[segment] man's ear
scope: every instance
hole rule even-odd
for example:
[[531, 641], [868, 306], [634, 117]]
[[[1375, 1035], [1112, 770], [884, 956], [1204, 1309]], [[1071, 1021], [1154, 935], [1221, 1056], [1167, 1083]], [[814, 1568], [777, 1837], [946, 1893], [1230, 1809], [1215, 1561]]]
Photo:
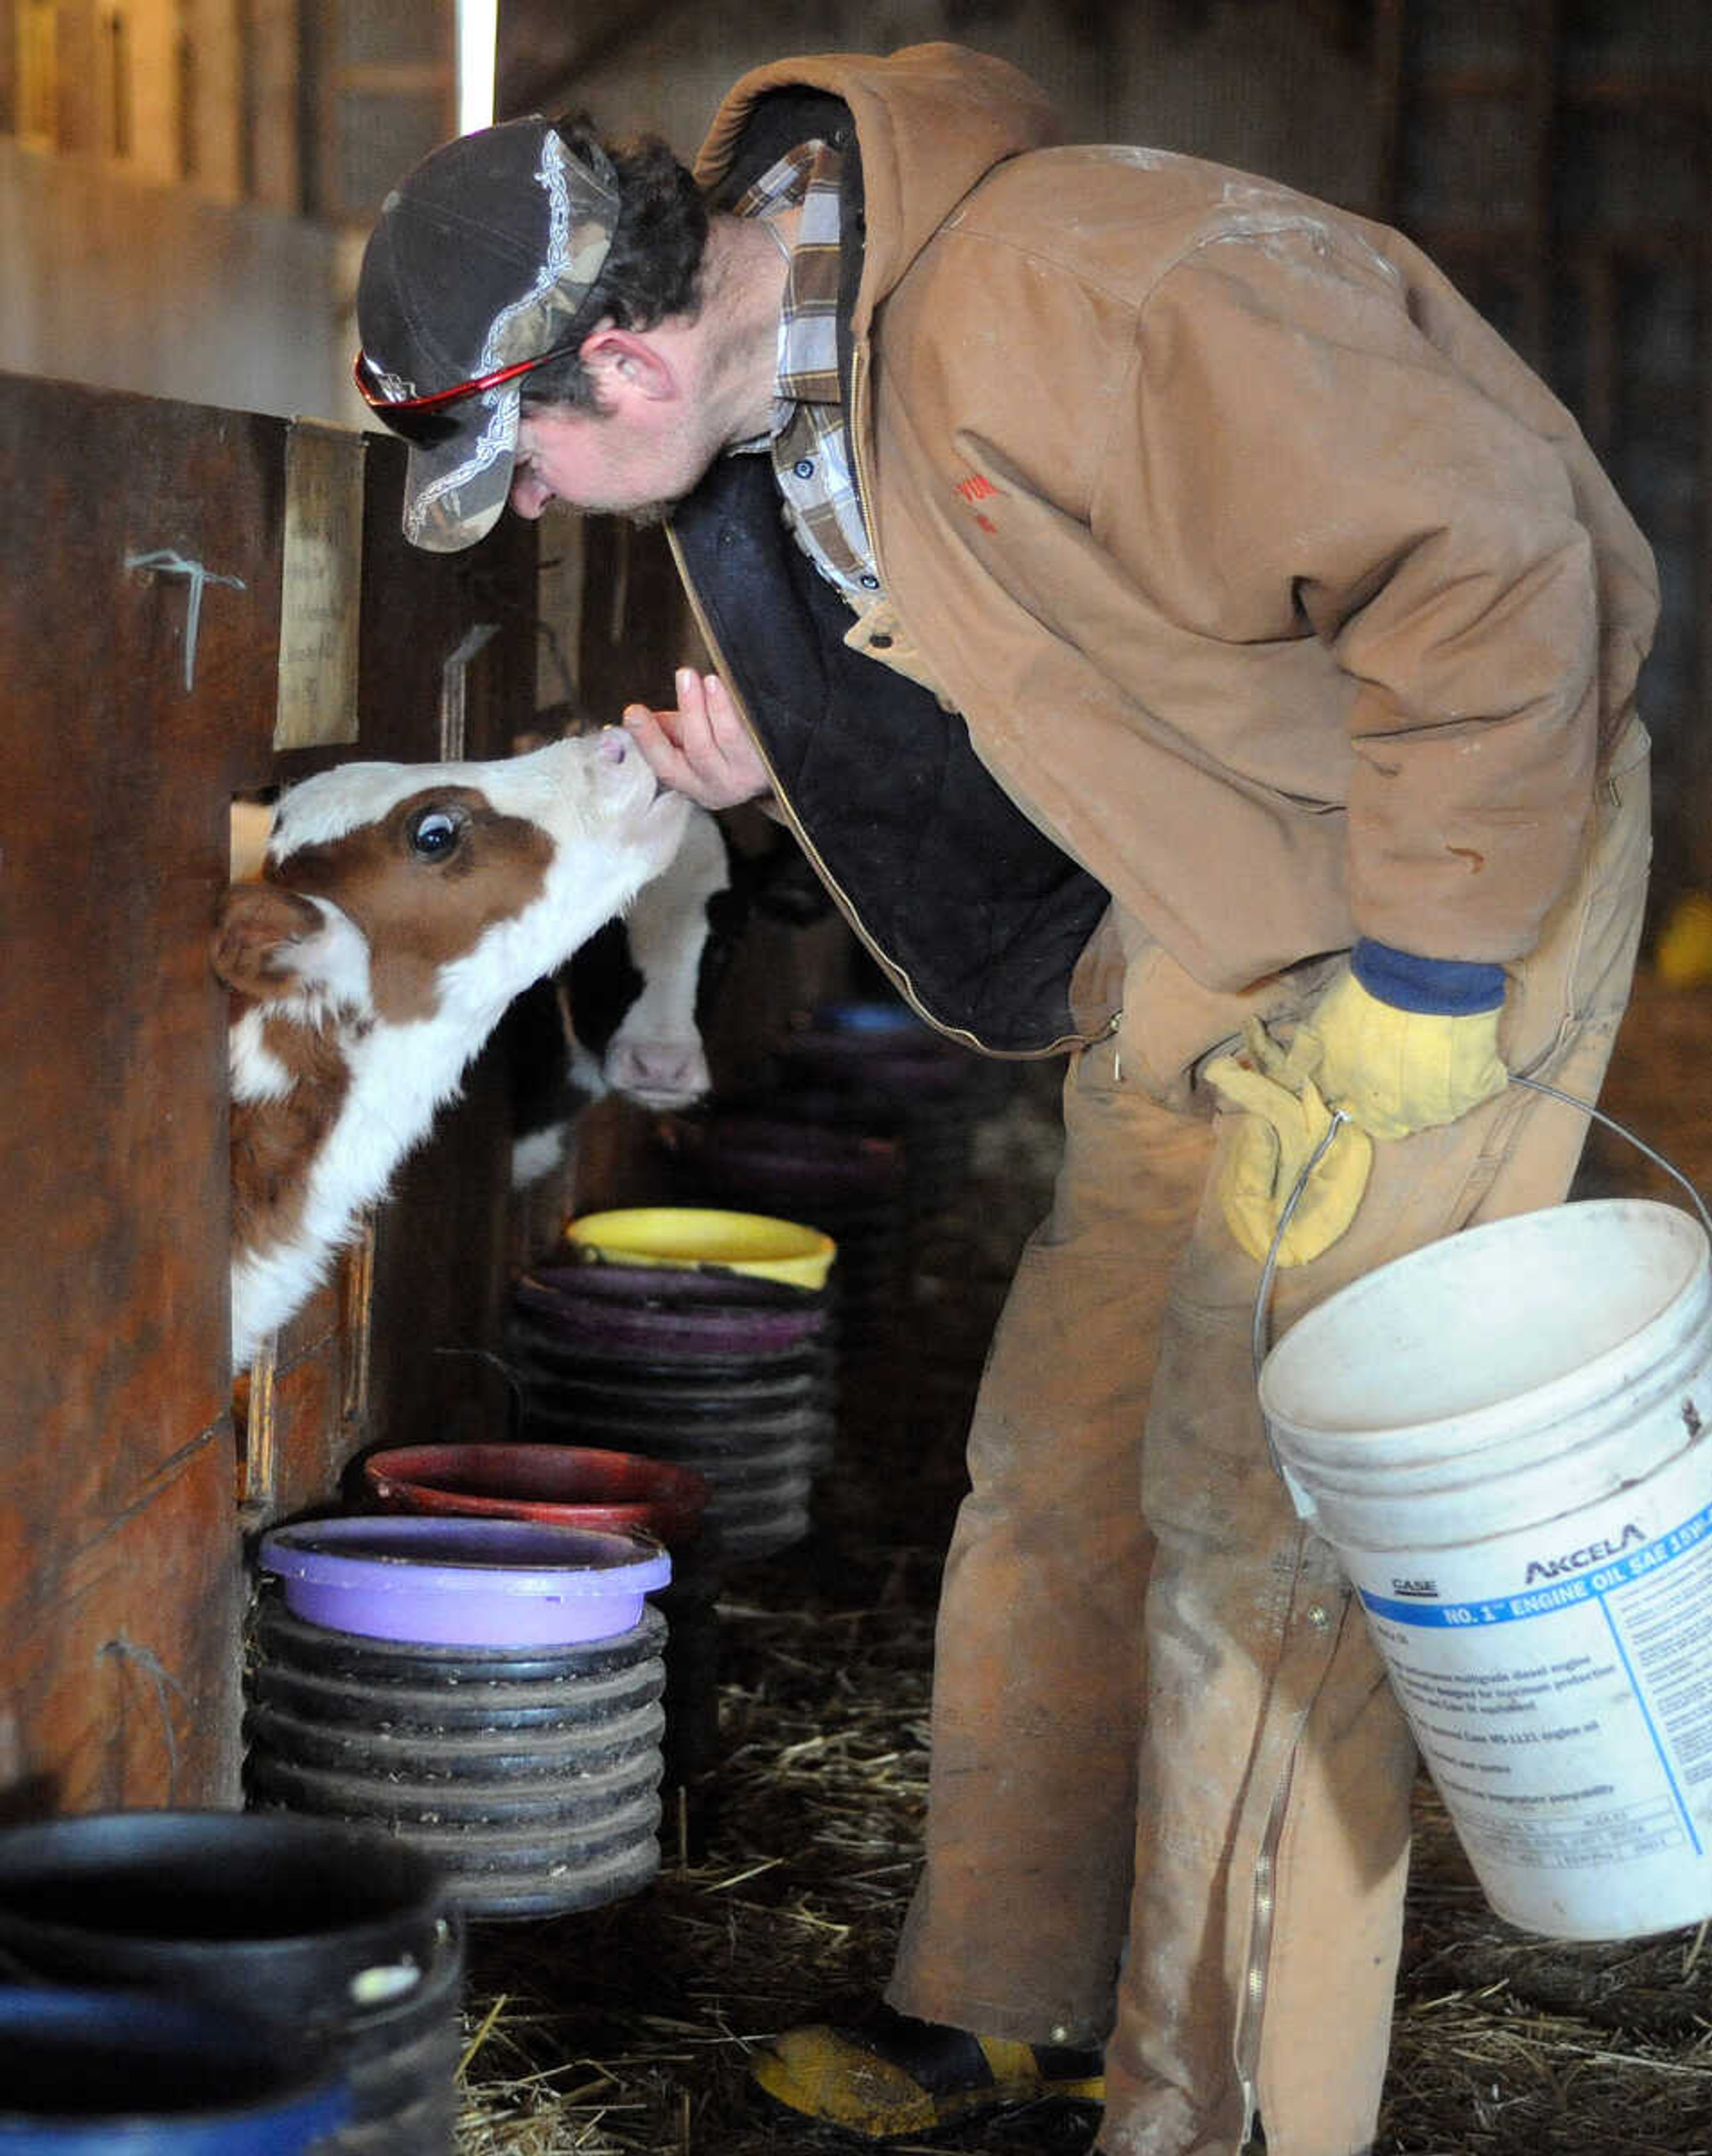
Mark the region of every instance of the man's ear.
[[675, 394], [679, 385], [674, 367], [646, 334], [607, 325], [595, 330], [583, 342], [579, 354], [585, 368], [597, 379], [602, 402], [610, 406], [628, 397], [648, 402], [663, 402]]

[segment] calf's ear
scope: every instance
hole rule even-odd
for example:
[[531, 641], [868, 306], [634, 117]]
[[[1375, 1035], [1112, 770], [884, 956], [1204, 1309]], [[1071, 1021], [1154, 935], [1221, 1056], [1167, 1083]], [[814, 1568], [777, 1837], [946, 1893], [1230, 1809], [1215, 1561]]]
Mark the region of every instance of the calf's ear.
[[229, 886], [221, 900], [210, 953], [214, 973], [227, 987], [256, 1001], [269, 1001], [285, 994], [295, 985], [300, 968], [297, 949], [320, 933], [325, 924], [320, 910], [309, 900], [272, 884], [240, 883]]

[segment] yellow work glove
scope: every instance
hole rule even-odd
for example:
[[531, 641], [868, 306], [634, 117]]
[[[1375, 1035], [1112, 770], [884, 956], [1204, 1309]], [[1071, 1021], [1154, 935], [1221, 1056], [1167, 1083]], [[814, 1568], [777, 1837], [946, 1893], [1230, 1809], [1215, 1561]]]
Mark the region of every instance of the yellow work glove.
[[1343, 975], [1321, 998], [1303, 1030], [1317, 1039], [1320, 1050], [1316, 1075], [1324, 1097], [1375, 1138], [1393, 1139], [1453, 1122], [1505, 1087], [1509, 1075], [1496, 1051], [1500, 1009], [1460, 1016], [1402, 1010], [1374, 997], [1351, 973]]
[[[1245, 1056], [1222, 1055], [1207, 1066], [1206, 1079], [1243, 1117], [1221, 1169], [1218, 1193], [1226, 1220], [1239, 1245], [1255, 1260], [1263, 1262], [1271, 1249], [1280, 1218], [1310, 1157], [1330, 1127], [1331, 1115], [1312, 1075], [1321, 1055], [1319, 1041], [1304, 1029], [1286, 1054], [1252, 1018], [1245, 1027]], [[1309, 1262], [1334, 1244], [1350, 1225], [1364, 1195], [1372, 1161], [1372, 1141], [1351, 1122], [1339, 1130], [1302, 1193], [1278, 1246], [1277, 1264], [1289, 1267]]]

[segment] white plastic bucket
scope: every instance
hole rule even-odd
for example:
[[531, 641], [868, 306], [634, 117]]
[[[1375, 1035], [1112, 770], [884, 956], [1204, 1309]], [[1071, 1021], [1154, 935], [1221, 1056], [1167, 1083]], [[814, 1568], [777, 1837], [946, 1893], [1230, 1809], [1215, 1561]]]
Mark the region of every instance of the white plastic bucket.
[[1336, 1549], [1469, 1861], [1495, 1912], [1524, 1928], [1563, 1938], [1633, 1938], [1712, 1916], [1712, 1251], [1698, 1222], [1669, 1204], [1614, 1199], [1566, 1204], [1469, 1229], [1377, 1269], [1305, 1316], [1265, 1358], [1259, 1394], [1275, 1451], [1299, 1512]]

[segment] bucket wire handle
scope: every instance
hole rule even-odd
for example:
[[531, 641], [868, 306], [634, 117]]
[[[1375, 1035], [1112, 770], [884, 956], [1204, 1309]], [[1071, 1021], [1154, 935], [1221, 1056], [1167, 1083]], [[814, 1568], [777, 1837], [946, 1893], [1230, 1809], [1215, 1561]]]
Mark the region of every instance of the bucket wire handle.
[[1607, 1112], [1541, 1081], [1513, 1075], [1510, 1082], [1529, 1088], [1576, 1109], [1627, 1141], [1651, 1162], [1675, 1180], [1689, 1197], [1709, 1236], [1712, 1239], [1712, 1213], [1697, 1186], [1668, 1159]]
[[[1283, 1238], [1314, 1172], [1333, 1142], [1340, 1127], [1351, 1120], [1346, 1110], [1335, 1108], [1328, 1127], [1300, 1171], [1282, 1210], [1263, 1264], [1257, 1291], [1251, 1335], [1251, 1352], [1257, 1383], [1265, 1358], [1271, 1288]], [[1532, 1090], [1581, 1112], [1620, 1136], [1680, 1185], [1692, 1201], [1709, 1238], [1712, 1241], [1712, 1212], [1696, 1185], [1667, 1158], [1606, 1111], [1540, 1080], [1511, 1074], [1510, 1083]]]
[[1258, 1287], [1251, 1332], [1251, 1353], [1257, 1382], [1267, 1351], [1267, 1322], [1272, 1286], [1283, 1239], [1300, 1203], [1311, 1177], [1335, 1140], [1340, 1127], [1352, 1120], [1343, 1108], [1333, 1108], [1328, 1126], [1302, 1168], [1283, 1207], [1263, 1264]]

